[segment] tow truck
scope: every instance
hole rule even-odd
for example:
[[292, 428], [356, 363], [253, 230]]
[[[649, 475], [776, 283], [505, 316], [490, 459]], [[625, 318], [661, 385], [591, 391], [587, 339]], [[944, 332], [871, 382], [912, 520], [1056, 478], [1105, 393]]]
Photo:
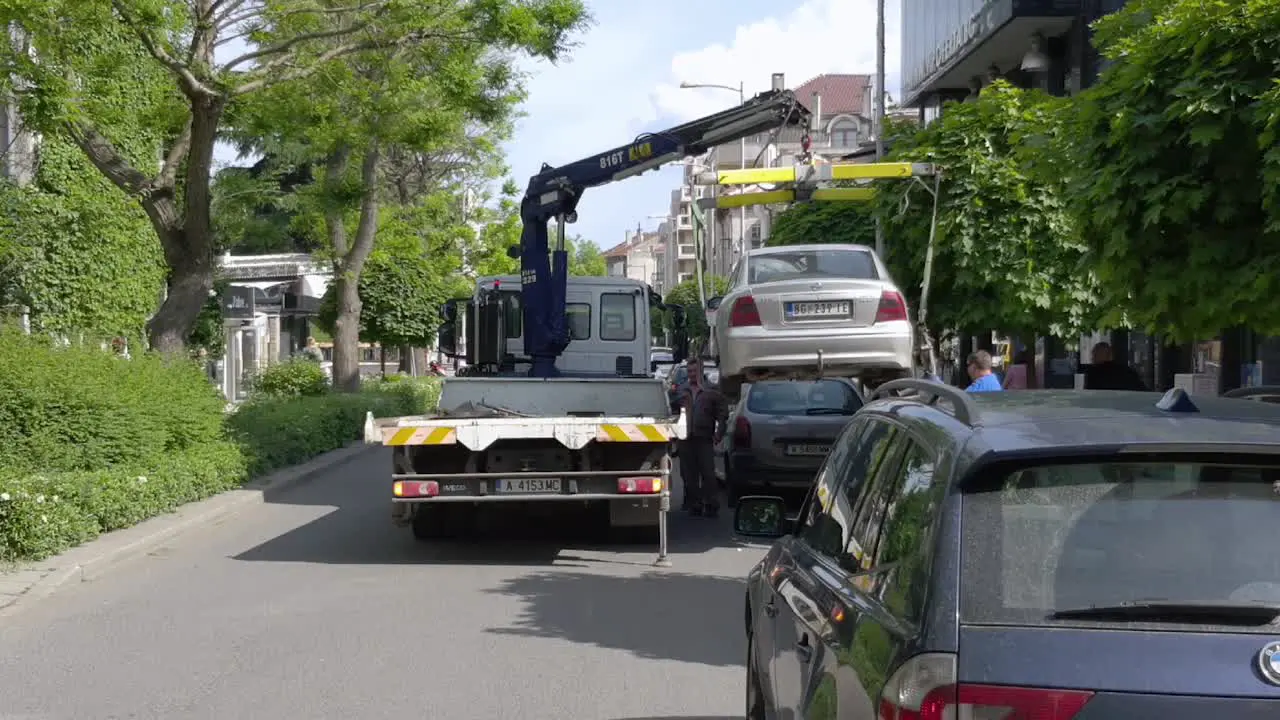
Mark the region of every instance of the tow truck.
[[[646, 284], [619, 278], [569, 278], [565, 228], [577, 219], [576, 207], [585, 189], [619, 181], [751, 135], [810, 123], [811, 115], [789, 90], [774, 88], [731, 109], [660, 132], [641, 135], [634, 142], [556, 168], [545, 164], [530, 181], [521, 203], [522, 234], [508, 255], [521, 261], [517, 287], [515, 278], [481, 278], [472, 296], [445, 304], [441, 341], [456, 341], [460, 327], [466, 338], [467, 374], [443, 380], [438, 412], [430, 416], [366, 419], [365, 442], [392, 447], [391, 497], [393, 522], [410, 526], [418, 539], [454, 536], [470, 527], [480, 509], [491, 503], [518, 504], [530, 511], [560, 504], [590, 505], [607, 514], [610, 527], [649, 527], [657, 533], [659, 566], [669, 566], [667, 528], [670, 494], [671, 441], [682, 436], [684, 425], [671, 411], [661, 381], [650, 377], [650, 308], [666, 306]], [[549, 228], [555, 223], [554, 248]]]

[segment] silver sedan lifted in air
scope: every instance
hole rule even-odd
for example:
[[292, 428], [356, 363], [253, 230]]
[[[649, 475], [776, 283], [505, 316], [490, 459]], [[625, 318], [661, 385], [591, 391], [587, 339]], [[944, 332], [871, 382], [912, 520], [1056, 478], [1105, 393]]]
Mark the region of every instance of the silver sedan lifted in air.
[[713, 353], [718, 355], [723, 393], [736, 398], [742, 383], [771, 379], [803, 379], [826, 375], [853, 378], [870, 387], [909, 375], [913, 367], [914, 336], [905, 299], [872, 248], [851, 244], [805, 244], [750, 250], [733, 269], [727, 294], [708, 300], [708, 310], [715, 310], [715, 326], [712, 332]]

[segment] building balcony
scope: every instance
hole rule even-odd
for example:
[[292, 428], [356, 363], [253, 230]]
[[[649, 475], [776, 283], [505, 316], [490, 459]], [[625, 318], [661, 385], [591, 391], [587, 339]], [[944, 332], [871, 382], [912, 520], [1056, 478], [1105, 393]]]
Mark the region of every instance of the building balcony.
[[677, 257], [682, 260], [687, 259], [696, 259], [696, 247], [692, 244], [680, 244], [678, 247], [678, 252]]

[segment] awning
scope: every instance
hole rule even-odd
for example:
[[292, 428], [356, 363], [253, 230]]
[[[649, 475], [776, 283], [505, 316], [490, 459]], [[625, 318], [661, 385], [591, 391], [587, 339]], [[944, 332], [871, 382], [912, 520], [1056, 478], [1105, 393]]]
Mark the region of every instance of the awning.
[[323, 275], [303, 275], [298, 282], [297, 294], [301, 296], [313, 298], [323, 298], [328, 286], [329, 278]]
[[253, 288], [257, 297], [264, 299], [278, 299], [284, 292], [287, 287], [295, 281], [289, 280], [266, 280], [264, 281], [234, 281], [229, 284], [234, 287], [242, 287]]

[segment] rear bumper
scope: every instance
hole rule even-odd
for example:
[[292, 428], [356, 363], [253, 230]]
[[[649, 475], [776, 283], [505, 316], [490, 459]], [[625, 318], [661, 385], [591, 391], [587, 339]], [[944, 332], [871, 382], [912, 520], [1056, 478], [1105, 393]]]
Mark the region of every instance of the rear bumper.
[[904, 321], [863, 328], [845, 329], [766, 329], [759, 327], [730, 328], [719, 338], [718, 351], [722, 375], [740, 375], [749, 369], [785, 369], [800, 366], [816, 366], [819, 350], [825, 367], [874, 368], [908, 370], [912, 367], [913, 337], [909, 324]]
[[779, 467], [758, 463], [752, 455], [745, 453], [734, 453], [728, 459], [726, 470], [726, 482], [730, 487], [747, 488], [775, 488], [787, 490], [806, 489], [811, 485], [821, 465], [822, 459], [818, 458], [812, 466], [790, 467]]
[[[396, 503], [481, 503], [504, 502], [566, 502], [659, 500], [669, 488], [669, 471], [659, 469], [618, 471], [582, 471], [511, 473], [393, 474], [394, 489], [391, 500]], [[517, 479], [557, 479], [562, 487], [556, 492], [526, 493], [497, 491], [498, 480]], [[619, 481], [624, 478], [655, 478], [661, 481], [651, 492], [620, 492]], [[432, 482], [436, 488], [435, 494], [429, 494], [420, 486]]]

